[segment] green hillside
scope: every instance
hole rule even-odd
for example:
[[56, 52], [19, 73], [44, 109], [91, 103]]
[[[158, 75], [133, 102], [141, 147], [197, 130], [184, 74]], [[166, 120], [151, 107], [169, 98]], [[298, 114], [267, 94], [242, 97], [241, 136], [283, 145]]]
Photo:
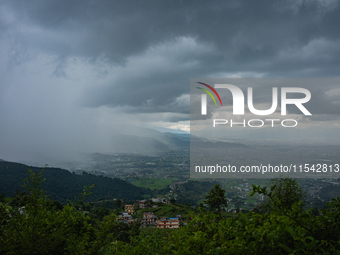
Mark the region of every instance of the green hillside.
[[[43, 189], [50, 198], [65, 203], [68, 199], [72, 199], [83, 191], [83, 187], [95, 184], [96, 186], [92, 191], [93, 194], [87, 199], [93, 201], [103, 198], [113, 198], [129, 200], [134, 200], [139, 199], [144, 195], [151, 193], [149, 189], [137, 187], [120, 179], [93, 175], [84, 172], [82, 175], [77, 175], [65, 170], [57, 168], [45, 168], [43, 177], [47, 179], [46, 180], [42, 187]], [[27, 165], [3, 161], [0, 161], [0, 195], [2, 192], [6, 196], [11, 196], [15, 195], [16, 191], [21, 191], [22, 180], [28, 177]], [[32, 167], [28, 167], [35, 172], [40, 172], [43, 168]]]

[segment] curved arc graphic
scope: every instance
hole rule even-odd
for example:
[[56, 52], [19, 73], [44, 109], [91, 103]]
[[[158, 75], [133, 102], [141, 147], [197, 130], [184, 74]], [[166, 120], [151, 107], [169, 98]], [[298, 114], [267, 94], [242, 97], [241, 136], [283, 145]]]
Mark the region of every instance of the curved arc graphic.
[[[215, 94], [218, 98], [220, 102], [220, 103], [222, 107], [222, 102], [220, 97], [216, 90], [211, 86], [207, 84], [200, 82], [196, 82], [207, 87], [211, 89]], [[216, 106], [216, 101], [215, 104]]]
[[207, 90], [199, 87], [197, 87], [197, 88], [202, 90], [209, 94], [213, 100], [215, 104], [216, 105], [217, 105], [216, 101], [212, 94]]

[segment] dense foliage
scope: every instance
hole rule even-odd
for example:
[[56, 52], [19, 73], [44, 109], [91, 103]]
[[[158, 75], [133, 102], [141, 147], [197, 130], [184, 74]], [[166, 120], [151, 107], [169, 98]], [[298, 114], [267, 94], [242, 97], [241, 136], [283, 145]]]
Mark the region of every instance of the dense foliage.
[[[140, 225], [137, 223], [129, 225], [117, 222], [115, 215], [110, 214], [99, 225], [84, 212], [78, 210], [79, 206], [84, 205], [84, 199], [90, 192], [91, 187], [85, 187], [82, 193], [78, 195], [77, 199], [58, 209], [50, 200], [41, 189], [41, 185], [44, 181], [42, 178], [42, 173], [38, 174], [29, 170], [29, 178], [24, 180], [25, 195], [19, 195], [20, 199], [16, 195], [12, 200], [7, 203], [0, 203], [0, 254], [93, 254], [98, 252], [110, 242], [118, 240], [119, 241], [128, 242], [129, 238], [139, 234], [139, 229]], [[13, 202], [14, 198], [16, 206], [10, 206]]]
[[[275, 207], [278, 202], [280, 201], [281, 206], [287, 209], [288, 210], [292, 209], [293, 205], [299, 202], [300, 202], [302, 206], [306, 201], [306, 193], [297, 182], [296, 180], [288, 177], [285, 178], [281, 177], [283, 178], [278, 178], [272, 179], [270, 184], [272, 190], [275, 195], [275, 199], [270, 199], [270, 205], [271, 207]], [[274, 201], [277, 200], [279, 201]]]
[[340, 254], [340, 198], [335, 199], [329, 204], [327, 209], [323, 209], [318, 217], [312, 210], [304, 211], [300, 200], [287, 207], [273, 186], [269, 189], [254, 185], [251, 195], [257, 193], [268, 197], [270, 203], [274, 204], [268, 212], [260, 214], [255, 212], [251, 212], [244, 214], [240, 213], [230, 218], [224, 217], [220, 214], [205, 212], [194, 214], [189, 224], [178, 229], [141, 229], [138, 222], [129, 225], [124, 223], [117, 222], [116, 217], [113, 213], [105, 217], [101, 222], [95, 221], [84, 212], [77, 210], [78, 206], [83, 204], [84, 197], [90, 193], [90, 188], [85, 188], [82, 194], [74, 201], [58, 209], [41, 190], [42, 179], [40, 174], [31, 172], [29, 178], [23, 184], [27, 194], [11, 204], [13, 199], [1, 198], [0, 207], [0, 254], [7, 254]]
[[269, 197], [271, 203], [276, 203], [272, 212], [263, 214], [252, 212], [244, 214], [238, 214], [231, 218], [222, 218], [217, 214], [201, 213], [193, 217], [193, 220], [186, 226], [165, 236], [160, 230], [155, 231], [153, 235], [141, 238], [140, 236], [133, 238], [131, 243], [117, 243], [111, 244], [111, 251], [117, 254], [340, 254], [340, 199], [334, 199], [329, 205], [329, 209], [322, 209], [322, 216], [314, 216], [311, 210], [305, 212], [301, 206], [301, 200], [288, 208], [278, 199], [277, 194], [274, 192], [275, 186], [269, 191], [265, 188], [258, 186], [253, 186], [252, 194], [258, 193]]

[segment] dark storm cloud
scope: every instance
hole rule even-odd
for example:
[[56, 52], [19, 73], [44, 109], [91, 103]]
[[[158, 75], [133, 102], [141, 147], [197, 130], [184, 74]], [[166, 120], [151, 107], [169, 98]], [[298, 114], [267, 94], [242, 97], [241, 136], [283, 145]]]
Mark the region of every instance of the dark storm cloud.
[[[9, 35], [14, 41], [11, 60], [16, 64], [26, 61], [26, 49], [31, 49], [57, 56], [59, 62], [53, 74], [59, 77], [65, 76], [66, 60], [73, 57], [81, 58], [96, 66], [96, 61], [105, 61], [112, 67], [105, 70], [105, 75], [112, 73], [117, 74], [99, 85], [95, 84], [83, 93], [82, 105], [93, 107], [99, 107], [104, 105], [112, 107], [124, 107], [131, 112], [163, 112], [188, 113], [189, 106], [184, 104], [180, 97], [189, 93], [189, 78], [210, 76], [214, 74], [227, 74], [247, 72], [276, 77], [317, 77], [338, 76], [340, 68], [339, 58], [340, 52], [340, 9], [337, 1], [223, 1], [58, 1], [3, 1], [4, 11], [9, 12], [14, 18], [6, 23], [1, 23], [0, 28], [7, 29]], [[327, 101], [327, 96], [323, 97], [318, 96], [320, 100]], [[330, 108], [325, 107], [326, 114]]]
[[[94, 152], [111, 153], [118, 150], [122, 143], [113, 140], [120, 131], [114, 125], [119, 124], [189, 130], [189, 87], [190, 78], [239, 77], [338, 77], [340, 68], [340, 1], [327, 0], [296, 0], [282, 1], [278, 0], [196, 1], [170, 1], [52, 0], [1, 0], [0, 5], [0, 119], [1, 123], [0, 138], [0, 158], [12, 160], [28, 159], [50, 164], [52, 156], [55, 160], [73, 160], [80, 153], [90, 153]], [[314, 81], [305, 86], [312, 92], [312, 98], [306, 107], [314, 116], [305, 119], [296, 107], [287, 109], [309, 127], [339, 119], [339, 102], [340, 88], [339, 83], [321, 84]], [[258, 109], [266, 109], [271, 102], [271, 87], [287, 86], [254, 79], [254, 102]], [[231, 109], [231, 94], [222, 101], [227, 110]], [[211, 106], [208, 114], [216, 113], [223, 116]], [[235, 83], [246, 93], [246, 86]]]

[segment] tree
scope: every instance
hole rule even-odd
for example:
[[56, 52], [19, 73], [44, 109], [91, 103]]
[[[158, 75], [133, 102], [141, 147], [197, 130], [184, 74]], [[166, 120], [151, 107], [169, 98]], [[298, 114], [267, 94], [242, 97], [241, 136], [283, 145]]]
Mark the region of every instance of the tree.
[[205, 198], [208, 200], [204, 201], [208, 206], [209, 204], [210, 209], [213, 210], [222, 211], [220, 210], [224, 207], [228, 207], [227, 202], [225, 195], [225, 190], [221, 188], [219, 184], [217, 184], [210, 190]]
[[176, 199], [175, 198], [171, 198], [170, 201], [171, 204], [175, 204], [176, 203]]
[[[26, 188], [25, 198], [18, 203], [14, 203], [14, 206], [10, 206], [9, 203], [4, 204], [0, 202], [0, 254], [7, 254], [84, 254], [89, 248], [92, 241], [95, 237], [95, 230], [93, 226], [93, 221], [88, 217], [74, 208], [76, 204], [65, 205], [61, 210], [57, 210], [41, 188], [43, 182], [42, 173], [36, 173], [29, 169], [29, 178], [24, 180], [23, 188]], [[85, 188], [83, 194], [78, 197], [83, 197], [87, 195], [87, 188]], [[75, 202], [83, 202], [81, 200]]]
[[100, 221], [102, 221], [104, 217], [105, 216], [110, 214], [110, 210], [108, 208], [104, 207], [97, 207], [99, 208], [95, 208], [94, 212]]
[[1, 193], [0, 196], [0, 202], [4, 202], [5, 201], [5, 197], [3, 193]]
[[276, 205], [279, 200], [280, 203], [280, 207], [285, 209], [287, 210], [291, 210], [293, 205], [300, 202], [300, 204], [302, 207], [306, 200], [306, 193], [297, 182], [295, 179], [288, 177], [283, 177], [279, 178], [276, 178], [271, 180], [270, 184], [273, 195], [273, 198], [269, 201], [269, 205], [271, 208], [276, 207], [278, 206]]
[[115, 200], [113, 203], [114, 207], [121, 207], [122, 205], [122, 201], [119, 199]]

